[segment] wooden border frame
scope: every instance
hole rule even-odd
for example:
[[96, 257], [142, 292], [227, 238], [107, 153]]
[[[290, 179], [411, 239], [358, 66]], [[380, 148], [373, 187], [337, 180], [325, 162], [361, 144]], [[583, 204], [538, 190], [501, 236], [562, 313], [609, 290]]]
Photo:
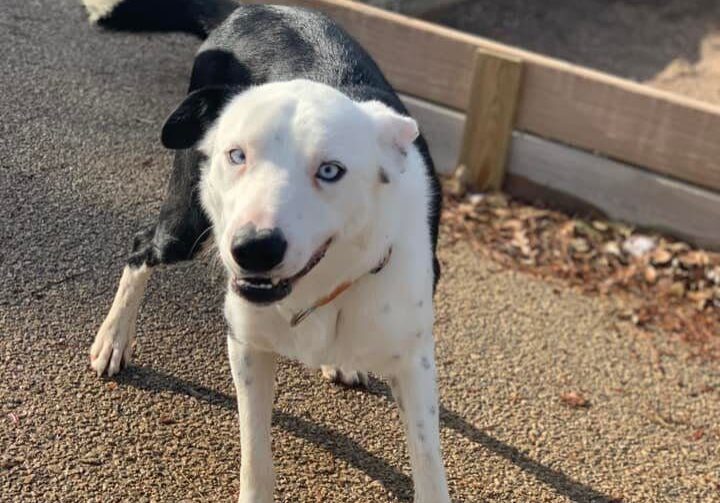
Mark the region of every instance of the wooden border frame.
[[[539, 199], [550, 202], [554, 206], [580, 213], [603, 214], [610, 218], [669, 233], [699, 246], [720, 250], [720, 193], [700, 188], [645, 170], [521, 132], [513, 132], [510, 144], [504, 188], [509, 193], [531, 201]], [[465, 122], [464, 114], [407, 96], [402, 96], [404, 103], [418, 121], [431, 149], [438, 172], [448, 175], [454, 171], [460, 150]]]
[[365, 46], [379, 63], [393, 85], [400, 91], [432, 102], [463, 111], [467, 109], [473, 70], [473, 58], [479, 48], [523, 60], [524, 74], [517, 114], [516, 128], [540, 137], [556, 141], [714, 190], [720, 190], [720, 107], [679, 96], [598, 72], [478, 37], [347, 0], [252, 0], [258, 3], [283, 3], [318, 9], [330, 15]]

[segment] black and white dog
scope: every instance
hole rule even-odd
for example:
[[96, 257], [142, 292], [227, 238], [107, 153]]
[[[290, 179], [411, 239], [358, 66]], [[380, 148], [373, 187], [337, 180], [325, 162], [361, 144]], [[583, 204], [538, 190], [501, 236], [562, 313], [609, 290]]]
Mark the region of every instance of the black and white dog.
[[327, 377], [356, 385], [369, 370], [388, 377], [407, 430], [417, 503], [442, 503], [450, 501], [440, 449], [433, 329], [433, 291], [440, 270], [435, 255], [441, 194], [427, 146], [402, 104], [369, 55], [335, 23], [321, 14], [298, 8], [258, 5], [239, 5], [229, 0], [83, 0], [92, 20], [113, 29], [190, 32], [205, 39], [194, 61], [188, 96], [168, 118], [162, 130], [162, 145], [177, 151], [168, 191], [156, 226], [137, 235], [113, 304], [91, 347], [91, 365], [98, 374], [114, 375], [130, 360], [139, 305], [152, 268], [192, 258], [200, 243], [212, 233], [228, 276], [225, 315], [230, 327], [228, 345], [240, 416], [242, 460], [240, 503], [272, 502], [275, 487], [269, 438], [277, 354], [321, 368]]

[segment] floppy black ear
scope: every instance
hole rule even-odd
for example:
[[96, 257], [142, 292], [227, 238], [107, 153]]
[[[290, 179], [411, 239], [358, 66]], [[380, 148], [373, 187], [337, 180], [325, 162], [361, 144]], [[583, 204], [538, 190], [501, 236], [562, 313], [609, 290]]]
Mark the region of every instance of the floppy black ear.
[[240, 92], [239, 88], [224, 86], [210, 86], [191, 92], [168, 118], [163, 126], [161, 134], [161, 142], [167, 149], [185, 149], [193, 147], [204, 135], [207, 130], [217, 118], [222, 108], [231, 97]]

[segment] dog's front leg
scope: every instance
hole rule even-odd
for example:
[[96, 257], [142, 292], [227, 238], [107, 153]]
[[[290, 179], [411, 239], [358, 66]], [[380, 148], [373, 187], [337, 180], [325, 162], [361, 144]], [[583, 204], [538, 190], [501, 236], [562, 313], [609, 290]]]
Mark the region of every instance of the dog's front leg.
[[237, 394], [241, 439], [241, 482], [239, 503], [272, 503], [275, 480], [271, 449], [271, 421], [276, 363], [276, 354], [256, 350], [244, 343], [238, 341], [229, 336], [228, 340], [230, 363]]
[[109, 312], [96, 335], [95, 339], [90, 351], [91, 367], [100, 375], [106, 371], [109, 376], [117, 373], [123, 365], [128, 363], [131, 357], [134, 343], [136, 322], [140, 305], [149, 279], [151, 268], [144, 264], [140, 266], [135, 266], [127, 264], [123, 272], [116, 294]]
[[209, 235], [210, 224], [201, 208], [196, 192], [200, 170], [199, 165], [204, 156], [191, 148], [176, 153], [168, 190], [156, 224], [136, 235], [111, 308], [96, 336], [90, 351], [91, 367], [101, 376], [105, 371], [109, 377], [118, 373], [123, 365], [127, 365], [132, 355], [137, 317], [151, 271], [155, 266], [172, 264], [192, 259]]
[[415, 503], [450, 503], [441, 451], [439, 435], [439, 413], [435, 367], [432, 344], [415, 354], [403, 359], [404, 360], [391, 380], [392, 391], [399, 408], [405, 426], [412, 469], [415, 492]]

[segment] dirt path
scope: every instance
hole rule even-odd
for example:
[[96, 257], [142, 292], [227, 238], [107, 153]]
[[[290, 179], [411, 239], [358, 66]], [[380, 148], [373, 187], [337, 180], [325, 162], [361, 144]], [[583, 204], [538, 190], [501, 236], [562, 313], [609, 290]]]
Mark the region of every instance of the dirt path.
[[[0, 197], [3, 219], [0, 236], [0, 500], [9, 502], [146, 501], [232, 501], [237, 490], [240, 453], [235, 410], [220, 313], [221, 283], [207, 263], [165, 271], [154, 277], [139, 322], [139, 350], [134, 364], [118, 381], [100, 381], [87, 370], [87, 348], [112, 296], [129, 236], [157, 210], [168, 169], [168, 157], [156, 140], [158, 125], [182, 93], [196, 43], [187, 37], [101, 34], [89, 29], [77, 4], [72, 0], [4, 1], [0, 42], [3, 48], [0, 103]], [[459, 245], [441, 247], [445, 273], [438, 292], [437, 329], [444, 447], [453, 497], [458, 501], [716, 501], [720, 496], [720, 427], [720, 373], [717, 366], [687, 359], [682, 347], [645, 339], [617, 320], [610, 305], [501, 268]], [[397, 415], [385, 385], [376, 379], [368, 392], [348, 391], [327, 384], [315, 373], [286, 361], [279, 371], [273, 433], [280, 502], [361, 502], [410, 501], [409, 465]], [[573, 407], [560, 398], [570, 402], [586, 398], [588, 406]]]

